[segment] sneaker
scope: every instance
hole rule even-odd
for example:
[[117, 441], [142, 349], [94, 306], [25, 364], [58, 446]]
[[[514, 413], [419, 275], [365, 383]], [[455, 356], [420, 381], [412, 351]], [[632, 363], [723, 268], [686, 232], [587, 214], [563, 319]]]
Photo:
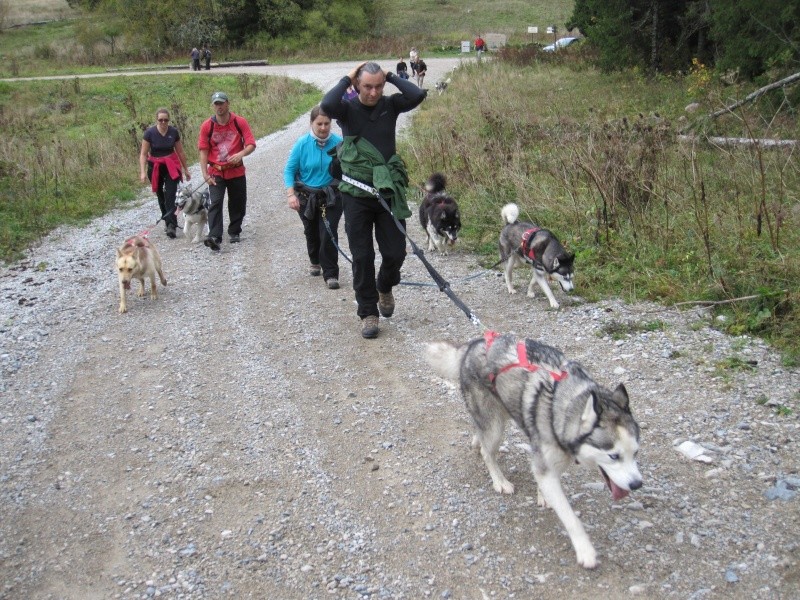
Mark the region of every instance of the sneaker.
[[221, 241], [209, 236], [205, 238], [204, 243], [205, 246], [216, 252], [220, 251], [220, 245]]
[[386, 293], [379, 292], [379, 297], [378, 306], [381, 316], [387, 318], [392, 316], [395, 308], [395, 301], [391, 291]]
[[328, 288], [332, 290], [339, 289], [340, 286], [337, 278], [329, 278], [326, 282]]
[[309, 268], [309, 275], [314, 276], [320, 276], [322, 271], [321, 270], [321, 266], [319, 265], [311, 265]]
[[379, 332], [379, 325], [378, 327], [379, 320], [378, 316], [371, 315], [362, 319], [362, 325], [361, 334], [363, 338], [368, 339], [372, 339], [377, 337]]
[[174, 224], [170, 223], [166, 225], [165, 229], [167, 237], [172, 239], [176, 238], [176, 227]]
[[229, 242], [232, 244], [241, 242], [240, 241], [240, 235], [238, 234], [233, 234], [229, 235]]

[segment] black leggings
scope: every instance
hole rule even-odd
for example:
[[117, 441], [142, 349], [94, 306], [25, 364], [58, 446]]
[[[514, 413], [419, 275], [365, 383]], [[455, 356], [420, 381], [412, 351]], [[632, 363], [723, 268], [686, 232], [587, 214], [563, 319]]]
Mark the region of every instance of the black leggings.
[[335, 206], [326, 208], [326, 217], [333, 235], [333, 239], [328, 233], [320, 209], [316, 211], [313, 219], [306, 218], [304, 214], [305, 203], [301, 203], [299, 215], [303, 225], [309, 259], [311, 264], [321, 266], [324, 280], [332, 278], [339, 279], [338, 252], [334, 242], [338, 243], [338, 224], [342, 215], [342, 198], [337, 198]]
[[[180, 177], [173, 179], [170, 177], [166, 166], [161, 164], [160, 171], [160, 181], [156, 191], [159, 206], [163, 219], [167, 225], [172, 225], [177, 227], [177, 218], [175, 214], [175, 203], [178, 184]], [[153, 164], [148, 162], [148, 178], [152, 183], [153, 169]]]

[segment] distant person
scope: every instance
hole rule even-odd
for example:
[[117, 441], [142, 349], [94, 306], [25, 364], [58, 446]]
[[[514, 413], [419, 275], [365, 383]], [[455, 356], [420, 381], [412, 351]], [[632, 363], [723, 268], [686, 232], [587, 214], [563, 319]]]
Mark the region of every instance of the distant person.
[[417, 84], [421, 89], [423, 86], [423, 82], [426, 74], [427, 68], [426, 64], [422, 58], [418, 58], [416, 65], [417, 77]]
[[194, 71], [200, 71], [200, 52], [196, 47], [192, 49], [190, 54], [192, 69]]
[[206, 46], [203, 51], [203, 56], [205, 63], [205, 68], [206, 70], [210, 70], [211, 58], [211, 53], [210, 49]]
[[[391, 204], [391, 213], [384, 209], [373, 194], [343, 181], [340, 186], [346, 223], [345, 227], [352, 256], [353, 286], [357, 303], [357, 313], [361, 320], [361, 336], [368, 339], [377, 338], [379, 331], [379, 314], [388, 318], [394, 313], [395, 305], [392, 288], [400, 283], [402, 265], [406, 256], [406, 237], [395, 224], [393, 216], [405, 227], [405, 219], [412, 215], [406, 200], [408, 176], [403, 160], [396, 154], [396, 123], [400, 115], [417, 107], [427, 97], [424, 90], [390, 72], [383, 71], [376, 62], [364, 62], [355, 67], [325, 94], [321, 103], [322, 110], [342, 123], [344, 139], [340, 155], [342, 172], [350, 178], [380, 189], [383, 197]], [[348, 102], [342, 101], [342, 95], [349, 85], [355, 85], [359, 92], [358, 97]], [[376, 241], [381, 255], [381, 263], [376, 277], [374, 245]], [[400, 93], [383, 96], [386, 82], [396, 86]]]
[[[308, 273], [312, 276], [322, 275], [328, 289], [339, 289], [338, 251], [334, 242], [338, 243], [338, 224], [342, 214], [342, 202], [337, 183], [327, 170], [332, 158], [328, 153], [343, 139], [338, 135], [331, 132], [331, 119], [317, 105], [310, 112], [310, 131], [297, 140], [290, 153], [284, 171], [284, 181], [286, 188], [289, 208], [298, 212], [303, 225], [310, 265]], [[332, 238], [326, 227], [326, 219], [331, 231]]]
[[400, 57], [399, 61], [396, 66], [396, 74], [401, 78], [405, 80], [409, 79], [408, 70], [408, 66], [405, 61], [403, 57]]
[[477, 58], [477, 62], [481, 62], [482, 55], [486, 49], [485, 42], [479, 33], [475, 40], [474, 44], [476, 52]]
[[170, 238], [176, 238], [177, 218], [175, 214], [175, 202], [178, 183], [184, 179], [190, 180], [191, 176], [188, 171], [187, 160], [178, 130], [169, 124], [170, 114], [166, 108], [158, 108], [156, 115], [156, 124], [144, 131], [139, 160], [140, 166], [140, 179], [142, 183], [151, 181], [151, 188], [156, 194], [162, 218], [165, 222], [165, 233]]
[[220, 249], [223, 230], [223, 216], [222, 212], [225, 192], [228, 191], [228, 212], [230, 221], [228, 227], [229, 240], [231, 244], [240, 242], [242, 223], [246, 213], [247, 192], [245, 168], [243, 158], [255, 150], [256, 142], [248, 123], [244, 118], [231, 112], [227, 94], [219, 91], [212, 95], [211, 100], [215, 115], [204, 121], [200, 129], [198, 141], [201, 173], [209, 185], [210, 203], [208, 214], [209, 234], [203, 243], [217, 253]]
[[417, 63], [419, 55], [416, 47], [411, 47], [409, 55], [409, 64], [411, 68], [411, 72], [412, 77], [416, 78], [417, 68]]

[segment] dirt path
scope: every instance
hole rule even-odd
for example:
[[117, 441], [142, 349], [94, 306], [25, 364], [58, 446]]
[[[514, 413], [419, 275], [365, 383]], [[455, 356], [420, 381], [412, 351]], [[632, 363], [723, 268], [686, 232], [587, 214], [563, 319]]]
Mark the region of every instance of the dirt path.
[[[538, 509], [519, 434], [511, 431], [502, 461], [518, 491], [511, 497], [495, 494], [481, 459], [469, 449], [469, 424], [457, 390], [431, 374], [419, 357], [424, 343], [432, 339], [466, 340], [482, 333], [434, 287], [400, 286], [396, 316], [383, 322], [378, 340], [360, 338], [348, 266], [342, 262], [342, 290], [332, 291], [306, 273], [301, 223], [285, 205], [281, 174], [290, 146], [306, 129], [306, 116], [287, 128], [264, 139], [248, 161], [249, 205], [241, 245], [224, 244], [220, 256], [154, 230], [169, 282], [157, 302], [132, 298], [128, 314], [119, 316], [113, 248], [154, 221], [154, 201], [111, 214], [79, 230], [58, 230], [22, 262], [0, 270], [0, 598], [463, 598], [589, 598], [640, 595], [669, 598], [791, 598], [800, 595], [800, 502], [797, 498], [800, 376], [758, 340], [719, 335], [701, 313], [678, 314], [652, 305], [586, 304], [576, 295], [551, 312], [542, 297], [509, 296], [495, 274], [462, 280], [479, 269], [475, 257], [463, 252], [430, 258], [487, 326], [540, 338], [563, 349], [608, 386], [624, 380], [642, 428], [641, 468], [645, 486], [630, 498], [614, 504], [596, 474], [575, 468], [563, 482], [598, 550], [601, 566], [591, 573], [576, 566], [569, 540], [552, 511]], [[326, 89], [350, 68], [344, 64], [267, 67], [266, 72], [296, 76]], [[702, 443], [711, 463], [691, 461], [675, 449], [686, 440]], [[410, 256], [403, 271], [406, 282], [429, 282], [418, 260]], [[431, 59], [428, 88], [453, 65]], [[410, 234], [420, 244], [424, 236], [414, 222]]]

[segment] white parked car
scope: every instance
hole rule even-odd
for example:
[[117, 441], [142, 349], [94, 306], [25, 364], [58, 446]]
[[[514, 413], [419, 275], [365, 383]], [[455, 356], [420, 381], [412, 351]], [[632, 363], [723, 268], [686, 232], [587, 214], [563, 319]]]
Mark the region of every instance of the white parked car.
[[558, 49], [564, 48], [578, 41], [579, 38], [573, 37], [565, 37], [561, 38], [554, 43], [544, 47], [542, 50], [548, 52], [552, 52]]

